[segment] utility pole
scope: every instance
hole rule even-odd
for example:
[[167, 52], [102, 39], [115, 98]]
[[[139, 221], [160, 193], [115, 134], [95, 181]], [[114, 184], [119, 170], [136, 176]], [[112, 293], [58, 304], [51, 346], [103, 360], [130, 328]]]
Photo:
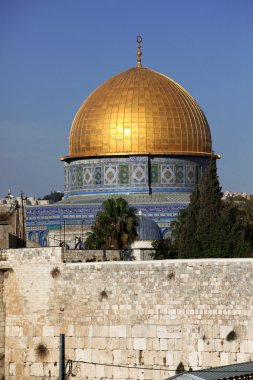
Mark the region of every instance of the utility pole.
[[22, 190], [21, 193], [21, 202], [22, 218], [22, 246], [24, 247], [26, 246], [25, 241], [26, 241], [25, 234], [25, 224], [24, 207], [24, 200], [23, 196], [24, 194]]
[[65, 334], [60, 334], [59, 349], [59, 380], [65, 380]]
[[82, 247], [81, 247], [83, 250], [83, 236], [84, 238], [83, 233], [84, 221], [86, 220], [82, 219], [81, 232], [81, 237]]
[[62, 237], [61, 234], [62, 226], [62, 222], [60, 218], [60, 240], [59, 238], [60, 242], [60, 246], [61, 245], [61, 241]]

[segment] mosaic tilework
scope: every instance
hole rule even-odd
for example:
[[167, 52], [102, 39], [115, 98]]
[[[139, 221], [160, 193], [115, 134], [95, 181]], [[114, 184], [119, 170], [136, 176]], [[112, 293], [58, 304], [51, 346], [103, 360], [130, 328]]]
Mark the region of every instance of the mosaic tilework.
[[159, 171], [158, 171], [159, 169], [158, 164], [152, 164], [151, 169], [151, 183], [153, 184], [158, 183], [159, 179]]
[[97, 185], [102, 183], [102, 167], [95, 167], [95, 184]]
[[194, 185], [195, 184], [196, 174], [196, 170], [194, 166], [190, 165], [186, 165], [186, 184]]
[[129, 174], [129, 165], [119, 165], [119, 183], [122, 184], [129, 184], [129, 179], [130, 181]]
[[77, 186], [79, 187], [83, 186], [83, 168], [80, 166], [79, 165], [76, 169], [76, 178]]
[[[47, 239], [48, 231], [57, 230], [63, 230], [63, 224], [67, 228], [71, 226], [75, 229], [75, 225], [80, 230], [82, 224], [87, 227], [92, 225], [95, 219], [97, 212], [101, 210], [101, 205], [88, 203], [87, 204], [77, 205], [57, 205], [57, 204], [49, 206], [31, 206], [26, 209], [26, 227], [28, 240], [32, 240], [36, 241], [43, 246], [47, 244]], [[156, 221], [162, 230], [169, 230], [171, 221], [175, 219], [178, 211], [187, 206], [187, 203], [172, 203], [168, 202], [164, 203], [156, 203], [155, 201], [151, 201], [147, 195], [147, 197], [145, 202], [129, 204], [132, 206], [142, 211], [143, 214], [149, 216]]]
[[176, 182], [176, 166], [174, 165], [163, 165], [162, 163], [161, 168], [161, 183], [164, 184], [175, 184]]
[[29, 231], [27, 235], [28, 235], [27, 237], [29, 241], [33, 241], [39, 243], [40, 245], [44, 247], [47, 246], [48, 242], [47, 240], [48, 234], [48, 230], [42, 230], [44, 231], [38, 230], [32, 230], [34, 231]]
[[70, 185], [71, 187], [75, 187], [76, 185], [77, 180], [76, 173], [76, 168], [74, 167], [73, 166], [70, 170]]
[[183, 184], [184, 182], [184, 166], [182, 165], [178, 166], [176, 166], [176, 183], [179, 184]]
[[117, 174], [117, 166], [115, 165], [111, 165], [109, 166], [105, 166], [104, 169], [104, 183], [107, 184], [111, 185], [113, 184], [117, 184], [117, 179], [118, 181]]
[[[106, 193], [109, 191], [114, 192], [132, 192], [137, 191], [150, 192], [149, 184], [151, 183], [152, 192], [166, 191], [166, 189], [177, 190], [185, 189], [188, 190], [193, 190], [198, 180], [201, 176], [202, 168], [207, 165], [208, 159], [199, 157], [155, 156], [131, 156], [129, 157], [120, 157], [85, 159], [81, 159], [65, 163], [65, 195], [70, 195]], [[148, 178], [150, 167], [150, 178]]]
[[83, 181], [84, 185], [88, 185], [92, 184], [92, 171], [91, 167], [85, 167], [83, 170]]
[[138, 184], [147, 183], [146, 172], [146, 166], [144, 165], [133, 165], [132, 168], [132, 177], [133, 183]]

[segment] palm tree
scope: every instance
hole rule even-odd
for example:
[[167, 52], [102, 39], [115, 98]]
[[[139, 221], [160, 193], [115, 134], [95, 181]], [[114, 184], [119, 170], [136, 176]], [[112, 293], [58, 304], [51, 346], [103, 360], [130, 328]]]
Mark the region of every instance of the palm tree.
[[136, 215], [135, 214], [136, 210], [128, 205], [127, 201], [121, 197], [119, 198], [110, 198], [103, 202], [102, 209], [97, 215], [94, 225], [92, 227], [88, 237], [85, 243], [85, 249], [107, 249], [114, 248], [121, 251], [129, 247], [130, 244], [136, 239], [137, 235], [136, 229], [138, 224]]

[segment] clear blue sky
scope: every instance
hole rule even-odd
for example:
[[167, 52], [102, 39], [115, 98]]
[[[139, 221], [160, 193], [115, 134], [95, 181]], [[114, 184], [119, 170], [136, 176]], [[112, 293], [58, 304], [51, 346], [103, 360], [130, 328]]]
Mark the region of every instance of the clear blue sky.
[[60, 156], [68, 154], [68, 137], [71, 123], [78, 108], [91, 91], [108, 78], [135, 65], [136, 61], [136, 35], [141, 34], [143, 38], [143, 65], [161, 72], [177, 81], [193, 95], [204, 111], [211, 127], [214, 151], [223, 155], [218, 164], [220, 180], [223, 190], [253, 192], [253, 0], [88, 0], [0, 0], [0, 196], [5, 195], [10, 187], [15, 196], [23, 190], [26, 195], [42, 196], [53, 190], [63, 190], [63, 163], [59, 161]]

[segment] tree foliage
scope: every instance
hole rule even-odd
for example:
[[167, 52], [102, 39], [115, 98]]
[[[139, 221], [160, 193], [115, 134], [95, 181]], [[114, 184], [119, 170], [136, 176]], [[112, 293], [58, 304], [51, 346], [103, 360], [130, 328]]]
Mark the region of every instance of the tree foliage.
[[178, 258], [184, 258], [219, 257], [246, 257], [252, 254], [253, 250], [253, 214], [252, 207], [248, 209], [238, 207], [233, 201], [226, 202], [222, 200], [222, 194], [217, 174], [215, 158], [210, 159], [209, 167], [202, 178], [196, 191], [192, 193], [189, 206], [179, 214], [177, 221], [172, 225], [174, 237], [174, 243], [178, 251]]
[[111, 198], [102, 203], [102, 211], [97, 214], [94, 225], [92, 227], [85, 242], [85, 249], [108, 249], [112, 248], [121, 250], [129, 247], [130, 244], [136, 239], [137, 235], [136, 229], [138, 224], [136, 215], [135, 214], [136, 210], [128, 205], [127, 201], [122, 198]]
[[177, 252], [173, 243], [172, 244], [172, 240], [169, 238], [162, 240], [157, 240], [153, 242], [152, 241], [152, 246], [155, 250], [151, 255], [152, 259], [156, 260], [171, 259], [175, 259], [177, 256]]
[[63, 199], [64, 194], [62, 192], [58, 191], [54, 191], [56, 190], [52, 191], [51, 190], [50, 194], [45, 195], [43, 198], [43, 200], [49, 200], [50, 203], [54, 203], [58, 202]]

